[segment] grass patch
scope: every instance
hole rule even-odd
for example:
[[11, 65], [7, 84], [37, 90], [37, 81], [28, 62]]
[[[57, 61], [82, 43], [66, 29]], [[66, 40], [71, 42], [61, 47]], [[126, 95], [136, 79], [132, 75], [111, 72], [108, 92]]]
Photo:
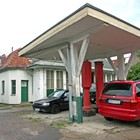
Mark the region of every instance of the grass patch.
[[30, 113], [28, 112], [20, 112], [19, 115], [24, 116], [22, 117], [32, 122], [40, 122], [41, 121], [41, 117], [40, 119], [39, 117], [30, 115]]
[[32, 122], [40, 122], [42, 119], [41, 118], [31, 114], [30, 112], [22, 111], [23, 112], [18, 112], [18, 115], [20, 115], [24, 118]]
[[111, 134], [120, 133], [120, 130], [118, 130], [118, 127], [113, 127], [115, 128], [107, 129], [103, 129], [103, 131], [104, 131]]
[[11, 105], [0, 103], [0, 108], [5, 107], [11, 107]]
[[22, 104], [12, 105], [12, 107], [31, 107], [33, 105], [30, 103], [20, 103]]
[[68, 126], [68, 122], [66, 121], [61, 121], [57, 122], [54, 122], [49, 125], [52, 126], [60, 128], [66, 127], [67, 124]]
[[5, 107], [32, 107], [32, 103], [27, 103], [15, 104], [8, 104], [0, 103], [0, 108]]
[[29, 117], [28, 119], [33, 122], [40, 122], [42, 120], [40, 118], [34, 117]]
[[19, 112], [19, 115], [27, 115], [31, 113], [28, 112]]

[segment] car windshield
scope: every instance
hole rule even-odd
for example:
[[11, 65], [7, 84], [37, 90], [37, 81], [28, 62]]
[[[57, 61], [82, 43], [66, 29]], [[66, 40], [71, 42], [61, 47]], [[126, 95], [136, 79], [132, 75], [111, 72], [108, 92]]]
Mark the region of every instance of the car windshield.
[[58, 97], [58, 98], [65, 92], [62, 90], [60, 91], [55, 91], [48, 96], [48, 98], [53, 97]]
[[131, 84], [123, 83], [110, 83], [112, 84], [108, 84], [104, 89], [102, 93], [102, 94], [106, 95], [115, 96], [132, 96], [132, 85]]
[[96, 92], [96, 84], [94, 83], [92, 83], [92, 85], [90, 89], [90, 92]]
[[[94, 83], [92, 83], [92, 85], [90, 89], [90, 92], [96, 92], [96, 84]], [[105, 87], [107, 84], [107, 82], [105, 82], [104, 85]]]

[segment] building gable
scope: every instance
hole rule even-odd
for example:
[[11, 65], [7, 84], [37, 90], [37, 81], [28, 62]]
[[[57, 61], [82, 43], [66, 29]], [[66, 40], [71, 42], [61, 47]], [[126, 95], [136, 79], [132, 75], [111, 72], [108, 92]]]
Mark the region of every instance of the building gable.
[[4, 54], [1, 58], [1, 63], [0, 70], [3, 70], [9, 68], [16, 68], [14, 67], [18, 68], [22, 68], [30, 65], [30, 62], [28, 58], [24, 57], [19, 57], [18, 54], [20, 50], [21, 49], [18, 49], [9, 54], [7, 58], [5, 56], [3, 60], [3, 58]]

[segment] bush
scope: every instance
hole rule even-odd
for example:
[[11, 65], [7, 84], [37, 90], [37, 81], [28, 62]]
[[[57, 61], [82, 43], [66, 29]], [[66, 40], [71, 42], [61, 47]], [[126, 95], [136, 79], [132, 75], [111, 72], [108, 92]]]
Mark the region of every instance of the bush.
[[127, 80], [139, 80], [140, 78], [140, 62], [138, 62], [138, 63], [132, 66], [131, 67], [129, 71], [127, 76]]

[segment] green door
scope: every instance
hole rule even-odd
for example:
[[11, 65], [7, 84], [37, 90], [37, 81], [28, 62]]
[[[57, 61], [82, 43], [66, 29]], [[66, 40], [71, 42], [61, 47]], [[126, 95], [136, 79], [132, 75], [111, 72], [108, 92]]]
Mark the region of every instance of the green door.
[[21, 102], [28, 102], [28, 81], [26, 80], [22, 80], [21, 83]]

